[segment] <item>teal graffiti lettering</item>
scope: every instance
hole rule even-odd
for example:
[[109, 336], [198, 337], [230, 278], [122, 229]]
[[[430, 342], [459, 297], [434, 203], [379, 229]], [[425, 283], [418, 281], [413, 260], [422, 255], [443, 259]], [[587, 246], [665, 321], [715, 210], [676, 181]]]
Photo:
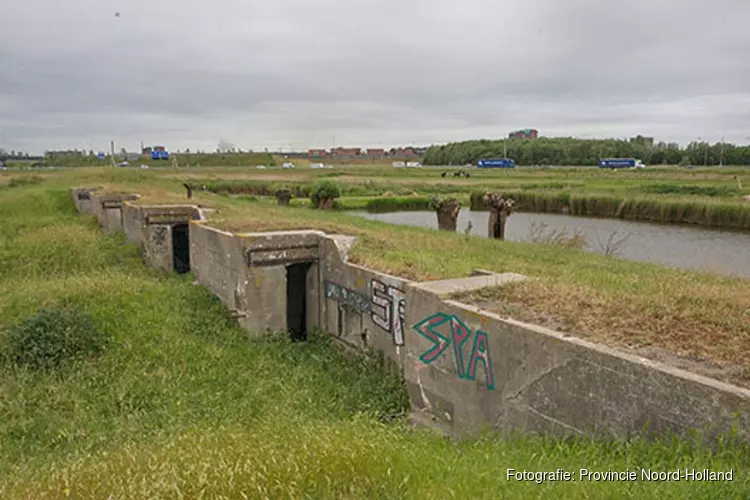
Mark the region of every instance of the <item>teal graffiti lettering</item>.
[[[485, 375], [485, 385], [490, 390], [494, 390], [495, 384], [490, 353], [489, 340], [487, 333], [480, 330], [475, 331], [468, 368], [464, 365], [463, 348], [465, 343], [472, 335], [471, 329], [456, 316], [439, 312], [428, 317], [413, 326], [414, 331], [434, 344], [419, 357], [422, 363], [429, 365], [441, 357], [451, 344], [458, 378], [475, 381], [478, 363], [481, 362]], [[450, 324], [450, 337], [440, 333], [437, 329], [448, 323]]]

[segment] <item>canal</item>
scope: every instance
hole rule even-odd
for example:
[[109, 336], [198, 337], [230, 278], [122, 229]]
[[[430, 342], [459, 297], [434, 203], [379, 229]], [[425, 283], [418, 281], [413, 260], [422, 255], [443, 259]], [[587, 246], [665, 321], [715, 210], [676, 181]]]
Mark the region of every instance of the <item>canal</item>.
[[[585, 250], [603, 254], [609, 252], [619, 258], [656, 263], [676, 268], [702, 270], [725, 275], [750, 278], [750, 234], [686, 226], [662, 225], [613, 219], [577, 217], [553, 214], [527, 213], [514, 213], [508, 220], [506, 228], [506, 240], [518, 242], [527, 241], [542, 228], [547, 233], [558, 230], [566, 230], [569, 235], [577, 231], [585, 237]], [[354, 212], [360, 216], [389, 223], [437, 229], [437, 218], [434, 212], [406, 211], [402, 212], [382, 213]], [[461, 210], [458, 221], [458, 232], [464, 233], [470, 221], [472, 225], [471, 234], [486, 237], [489, 213]]]

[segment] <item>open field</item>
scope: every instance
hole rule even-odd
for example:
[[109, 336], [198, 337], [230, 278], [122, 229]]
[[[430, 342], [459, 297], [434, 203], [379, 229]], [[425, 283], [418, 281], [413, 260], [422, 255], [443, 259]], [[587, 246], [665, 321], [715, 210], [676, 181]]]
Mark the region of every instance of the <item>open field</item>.
[[[342, 185], [344, 198], [360, 198], [357, 203], [342, 198], [341, 208], [363, 208], [375, 197], [427, 196], [432, 195], [457, 196], [474, 209], [484, 209], [476, 200], [486, 191], [500, 191], [516, 199], [520, 211], [556, 213], [667, 223], [690, 223], [708, 227], [750, 230], [750, 167], [691, 169], [675, 167], [618, 171], [602, 170], [594, 167], [564, 168], [468, 169], [471, 178], [451, 177], [458, 167], [440, 167], [417, 169], [397, 169], [379, 166], [353, 166], [322, 170], [305, 168], [305, 162], [298, 162], [299, 168], [292, 170], [279, 169], [227, 168], [154, 169], [154, 175], [166, 179], [178, 179], [198, 185], [205, 185], [213, 191], [266, 196], [281, 187], [308, 189], [318, 180], [334, 180]], [[399, 201], [394, 199], [387, 203], [393, 210], [421, 208], [412, 200]], [[442, 172], [448, 172], [448, 176], [441, 177]]]
[[[375, 269], [417, 280], [463, 277], [476, 268], [525, 274], [535, 278], [530, 282], [500, 289], [495, 297], [479, 297], [485, 307], [524, 320], [541, 324], [682, 366], [745, 386], [750, 385], [750, 281], [668, 269], [659, 266], [625, 261], [542, 245], [491, 241], [481, 238], [389, 225], [342, 213], [324, 213], [308, 209], [308, 201], [300, 200], [302, 207], [277, 207], [273, 202], [244, 197], [234, 198], [197, 190], [194, 195], [195, 202], [218, 208], [212, 216], [212, 224], [236, 231], [296, 229], [317, 229], [360, 236], [360, 240], [351, 253], [352, 259]], [[142, 194], [141, 203], [185, 202], [185, 191], [179, 181], [194, 173], [170, 170], [76, 169], [48, 174], [45, 183], [62, 185], [103, 186], [116, 191], [131, 190]], [[223, 182], [223, 175], [243, 175], [231, 169], [218, 169], [210, 173], [202, 172], [208, 182]], [[270, 175], [313, 176], [319, 172], [275, 172]], [[370, 202], [367, 197], [345, 199], [341, 202], [353, 205]], [[348, 185], [339, 180], [344, 189], [362, 189], [359, 184]]]
[[[124, 243], [122, 235], [104, 236], [91, 219], [76, 215], [67, 189], [72, 186], [96, 186], [144, 194], [141, 203], [185, 201], [181, 172], [85, 169], [39, 174], [40, 181], [19, 182], [19, 175], [4, 176], [0, 191], [0, 344], [8, 343], [7, 329], [32, 315], [40, 307], [68, 306], [85, 312], [112, 340], [102, 354], [47, 373], [18, 368], [4, 355], [0, 367], [0, 498], [212, 497], [407, 498], [746, 498], [750, 491], [750, 448], [733, 443], [721, 444], [714, 451], [676, 440], [662, 443], [566, 441], [525, 437], [458, 442], [407, 428], [399, 417], [407, 401], [397, 378], [384, 376], [374, 360], [344, 358], [322, 337], [301, 346], [277, 338], [247, 342], [245, 333], [234, 325], [216, 299], [185, 276], [167, 275], [144, 267], [135, 248]], [[477, 299], [513, 317], [557, 323], [572, 333], [624, 347], [655, 347], [712, 359], [734, 369], [730, 375], [740, 380], [750, 361], [750, 282], [631, 263], [554, 247], [493, 241], [372, 222], [341, 213], [327, 213], [196, 192], [193, 202], [218, 209], [211, 215], [215, 225], [240, 231], [291, 228], [314, 228], [360, 236], [350, 257], [367, 266], [416, 279], [465, 276], [475, 268], [524, 273], [535, 279]], [[561, 482], [557, 484], [507, 481], [506, 470], [639, 470], [642, 466], [659, 472], [688, 468], [734, 471], [734, 482]]]

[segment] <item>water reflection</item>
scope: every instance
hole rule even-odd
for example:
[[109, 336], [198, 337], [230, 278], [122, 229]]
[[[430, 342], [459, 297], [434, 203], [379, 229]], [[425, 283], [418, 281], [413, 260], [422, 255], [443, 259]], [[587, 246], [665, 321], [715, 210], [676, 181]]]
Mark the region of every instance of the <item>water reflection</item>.
[[[604, 254], [609, 243], [617, 243], [616, 256], [630, 260], [651, 262], [679, 268], [704, 270], [721, 274], [750, 277], [750, 234], [708, 229], [698, 227], [671, 225], [661, 225], [612, 219], [601, 219], [550, 214], [526, 213], [515, 213], [509, 218], [506, 228], [506, 239], [510, 241], [527, 241], [533, 226], [546, 226], [545, 232], [566, 229], [569, 234], [578, 229], [586, 238], [586, 250]], [[391, 223], [437, 229], [436, 215], [432, 212], [398, 212], [377, 214], [357, 212], [362, 217]], [[487, 237], [488, 212], [476, 212], [461, 210], [458, 222], [458, 232], [464, 232], [470, 220], [472, 225], [471, 234]]]

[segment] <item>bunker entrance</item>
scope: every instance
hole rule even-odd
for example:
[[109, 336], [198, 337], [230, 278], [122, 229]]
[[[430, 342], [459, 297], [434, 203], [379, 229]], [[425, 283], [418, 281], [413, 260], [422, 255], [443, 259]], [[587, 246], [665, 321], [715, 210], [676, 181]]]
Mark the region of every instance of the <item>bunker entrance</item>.
[[294, 341], [307, 341], [307, 280], [308, 272], [312, 264], [309, 262], [289, 265], [286, 269], [287, 277], [286, 291], [287, 305], [287, 328], [291, 338]]
[[173, 268], [176, 273], [186, 273], [190, 271], [189, 233], [189, 229], [187, 224], [175, 224], [172, 228], [173, 265]]

